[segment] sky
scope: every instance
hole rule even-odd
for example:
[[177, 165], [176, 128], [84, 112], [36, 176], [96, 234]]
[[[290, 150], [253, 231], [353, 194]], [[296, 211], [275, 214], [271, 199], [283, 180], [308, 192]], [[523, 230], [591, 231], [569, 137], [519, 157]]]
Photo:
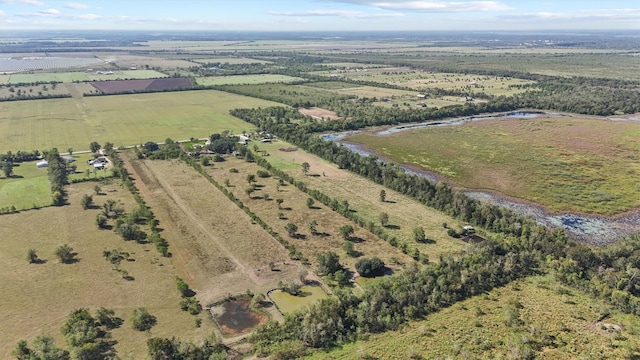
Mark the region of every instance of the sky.
[[493, 1], [437, 0], [182, 0], [94, 0], [77, 2], [52, 0], [0, 0], [0, 31], [5, 30], [184, 30], [214, 31], [219, 30], [266, 31], [366, 31], [374, 30], [397, 31], [536, 30], [636, 30], [640, 36], [640, 0], [497, 0]]

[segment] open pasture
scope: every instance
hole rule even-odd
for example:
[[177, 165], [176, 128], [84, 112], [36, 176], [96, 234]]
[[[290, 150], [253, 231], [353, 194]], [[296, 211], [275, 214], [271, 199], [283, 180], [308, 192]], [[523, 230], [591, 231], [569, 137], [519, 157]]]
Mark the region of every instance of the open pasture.
[[168, 137], [177, 140], [208, 136], [213, 133], [229, 130], [236, 134], [254, 127], [231, 116], [228, 111], [234, 108], [275, 106], [279, 104], [271, 102], [223, 92], [210, 90], [211, 91], [189, 91], [166, 93], [102, 96], [60, 99], [21, 101], [0, 103], [0, 152], [30, 149], [46, 149], [57, 147], [62, 150], [71, 147], [78, 151], [86, 149], [92, 140], [100, 143], [111, 142], [117, 147], [144, 143], [150, 141], [162, 142]]
[[4, 86], [0, 85], [0, 99], [10, 99], [14, 97], [38, 97], [52, 95], [70, 95], [69, 89], [65, 86], [58, 84], [54, 87], [53, 85], [45, 84], [43, 85], [36, 85], [18, 86], [6, 85]]
[[481, 295], [471, 298], [427, 316], [424, 321], [414, 321], [396, 331], [372, 335], [366, 339], [344, 345], [327, 352], [318, 352], [310, 359], [362, 359], [366, 353], [370, 358], [385, 359], [401, 359], [416, 358], [427, 359], [470, 358], [485, 359], [522, 358], [517, 355], [532, 354], [530, 358], [569, 359], [617, 359], [637, 357], [640, 351], [637, 345], [640, 341], [640, 320], [636, 317], [609, 309], [606, 304], [577, 291], [558, 284], [546, 277], [531, 277]]
[[203, 64], [211, 63], [213, 64], [217, 63], [222, 64], [259, 64], [272, 63], [269, 61], [258, 59], [242, 57], [216, 57], [214, 58], [193, 59], [192, 61]]
[[[290, 148], [294, 146], [281, 141], [270, 144], [259, 144], [260, 150], [265, 150], [270, 154], [266, 158], [273, 166], [280, 169], [305, 182], [308, 188], [317, 189], [334, 198], [347, 200], [352, 208], [356, 210], [358, 215], [368, 221], [379, 224], [380, 214], [386, 212], [389, 216], [389, 225], [386, 230], [391, 235], [396, 237], [399, 242], [406, 242], [412, 248], [418, 248], [422, 254], [428, 254], [430, 261], [438, 261], [440, 255], [456, 253], [464, 249], [465, 243], [460, 240], [449, 237], [441, 224], [446, 223], [454, 229], [463, 225], [457, 220], [436, 211], [390, 189], [385, 188], [357, 175], [353, 174], [300, 149], [293, 152], [282, 152], [278, 148]], [[420, 244], [415, 242], [412, 236], [412, 230], [419, 225], [423, 227], [427, 237], [436, 242], [429, 244]], [[300, 167], [304, 161], [310, 164], [310, 176], [303, 176]], [[387, 195], [385, 203], [379, 200], [379, 193], [384, 189]]]
[[287, 83], [304, 80], [301, 78], [275, 74], [259, 74], [257, 75], [241, 75], [227, 76], [203, 77], [195, 78], [198, 85], [208, 86], [215, 85], [226, 85], [249, 84], [281, 83]]
[[[176, 334], [198, 341], [209, 335], [214, 325], [203, 315], [202, 327], [196, 328], [193, 316], [179, 308], [180, 296], [175, 284], [175, 276], [179, 275], [169, 259], [160, 257], [152, 244], [139, 244], [134, 241], [125, 241], [113, 231], [98, 229], [95, 224], [96, 215], [100, 212], [99, 208], [83, 210], [80, 204], [81, 196], [92, 193], [95, 205], [100, 206], [108, 200], [114, 200], [128, 212], [135, 206], [131, 193], [114, 180], [112, 183], [99, 183], [103, 195], [94, 195], [94, 182], [74, 184], [68, 187], [70, 206], [52, 207], [1, 216], [0, 236], [3, 240], [0, 245], [0, 357], [7, 358], [20, 339], [32, 340], [41, 333], [54, 336], [57, 346], [66, 347], [60, 329], [71, 311], [84, 307], [93, 312], [101, 306], [115, 310], [115, 315], [125, 320], [121, 327], [112, 331], [112, 339], [117, 342], [115, 348], [121, 358], [145, 358], [147, 334], [133, 330], [129, 319], [134, 309], [143, 306], [158, 319], [151, 332], [152, 336], [170, 337]], [[120, 268], [128, 271], [133, 280], [126, 281], [103, 256], [103, 250], [119, 249], [130, 253], [131, 260], [120, 263]], [[78, 262], [71, 264], [61, 264], [54, 255], [54, 250], [62, 244], [69, 244], [77, 254]], [[43, 263], [30, 265], [27, 261], [27, 251], [33, 248]]]
[[[151, 207], [163, 230], [162, 235], [170, 244], [169, 249], [173, 255], [172, 262], [181, 277], [197, 292], [197, 297], [204, 306], [223, 300], [227, 295], [243, 294], [248, 290], [265, 293], [276, 287], [279, 280], [285, 281], [295, 276], [298, 266], [295, 262], [288, 260], [287, 251], [259, 225], [253, 222], [250, 217], [206, 179], [181, 161], [156, 161], [135, 161], [130, 164], [130, 169], [142, 196]], [[269, 262], [275, 263], [280, 271], [270, 271]]]
[[399, 69], [376, 69], [375, 71], [361, 72], [350, 72], [342, 75], [355, 80], [363, 80], [391, 84], [416, 89], [416, 91], [427, 91], [431, 88], [438, 88], [450, 90], [484, 93], [491, 95], [512, 95], [524, 90], [516, 89], [515, 86], [534, 83], [531, 81], [513, 78], [468, 74], [440, 73], [436, 73], [414, 70], [410, 71]]
[[[243, 159], [229, 158], [228, 160], [207, 168], [208, 173], [218, 182], [222, 185], [227, 178], [231, 186], [227, 188], [250, 209], [284, 238], [295, 246], [312, 264], [311, 269], [315, 271], [317, 263], [317, 254], [326, 251], [333, 251], [339, 254], [342, 264], [351, 271], [355, 272], [355, 263], [358, 258], [348, 256], [341, 247], [345, 240], [340, 236], [339, 227], [348, 224], [352, 225], [355, 231], [353, 235], [355, 250], [365, 257], [379, 256], [386, 264], [393, 264], [392, 258], [397, 259], [398, 264], [413, 262], [412, 259], [365, 229], [358, 226], [318, 201], [310, 208], [305, 203], [310, 196], [299, 190], [294, 186], [288, 183], [284, 186], [278, 186], [278, 181], [275, 177], [261, 178], [255, 175], [257, 188], [255, 192], [247, 195], [246, 190], [250, 185], [247, 181], [247, 176], [251, 174], [256, 175], [258, 170], [265, 170], [256, 164], [247, 162]], [[285, 226], [289, 223], [294, 223], [298, 228], [299, 237], [293, 238], [286, 233]], [[318, 235], [311, 234], [308, 224], [316, 219]], [[325, 192], [340, 201], [347, 199], [330, 192]], [[294, 176], [298, 179], [304, 181], [303, 174], [299, 170]], [[277, 203], [278, 198], [284, 199], [280, 207]], [[231, 167], [237, 169], [238, 173], [230, 172]]]
[[44, 82], [60, 82], [67, 83], [74, 82], [116, 80], [133, 79], [144, 79], [161, 78], [168, 77], [164, 74], [153, 70], [111, 70], [114, 74], [99, 74], [95, 72], [54, 72], [38, 73], [20, 74], [4, 75], [9, 77], [6, 83], [10, 84]]
[[506, 119], [469, 122], [459, 126], [434, 127], [404, 131], [388, 136], [380, 136], [370, 133], [363, 133], [347, 138], [347, 141], [360, 144], [393, 161], [435, 172], [446, 177], [464, 188], [495, 191], [510, 196], [535, 202], [555, 212], [573, 211], [604, 215], [614, 215], [640, 206], [640, 199], [636, 196], [639, 186], [637, 175], [640, 171], [638, 160], [640, 124], [634, 121], [612, 121], [574, 117], [541, 117], [533, 119]]

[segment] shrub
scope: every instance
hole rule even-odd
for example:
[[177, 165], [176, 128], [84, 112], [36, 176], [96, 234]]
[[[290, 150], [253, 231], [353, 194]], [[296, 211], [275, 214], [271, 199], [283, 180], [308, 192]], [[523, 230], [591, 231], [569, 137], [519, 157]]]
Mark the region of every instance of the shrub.
[[151, 329], [157, 322], [156, 317], [150, 314], [143, 306], [134, 310], [132, 316], [130, 320], [134, 329], [140, 331], [146, 331]]

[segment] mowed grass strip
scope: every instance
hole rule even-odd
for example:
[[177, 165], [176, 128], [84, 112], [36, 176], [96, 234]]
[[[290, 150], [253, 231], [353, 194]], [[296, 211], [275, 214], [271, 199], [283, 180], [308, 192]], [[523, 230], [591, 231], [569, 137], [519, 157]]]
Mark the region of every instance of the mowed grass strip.
[[69, 147], [79, 150], [88, 149], [90, 141], [97, 141], [102, 144], [109, 141], [117, 146], [139, 144], [149, 141], [161, 142], [169, 137], [175, 140], [189, 139], [191, 137], [204, 137], [227, 130], [237, 133], [252, 130], [253, 126], [229, 115], [229, 109], [274, 106], [279, 104], [249, 97], [211, 90], [209, 91], [193, 91], [105, 96], [78, 98], [21, 101], [0, 103], [0, 152], [25, 150], [58, 148], [62, 151]]
[[[413, 263], [412, 259], [387, 243], [316, 200], [311, 209], [305, 204], [309, 196], [287, 182], [285, 186], [278, 187], [278, 181], [275, 177], [261, 178], [256, 175], [258, 170], [265, 170], [255, 163], [250, 163], [240, 159], [232, 158], [207, 169], [208, 173], [222, 185], [228, 179], [231, 186], [227, 188], [247, 206], [285, 239], [294, 245], [309, 261], [312, 265], [311, 270], [316, 271], [317, 255], [322, 252], [333, 251], [339, 255], [343, 264], [355, 273], [356, 258], [348, 256], [341, 248], [345, 240], [340, 235], [339, 228], [344, 225], [352, 225], [354, 229], [353, 239], [355, 250], [365, 257], [377, 256], [393, 267], [393, 263], [402, 264]], [[245, 192], [250, 185], [247, 181], [247, 175], [255, 175], [257, 190], [250, 195]], [[294, 223], [298, 228], [299, 238], [293, 238], [288, 235], [285, 226], [289, 223]], [[312, 235], [307, 224], [316, 219], [318, 235]], [[277, 202], [278, 198], [284, 200], [279, 209]], [[229, 172], [234, 167], [238, 172]]]
[[[396, 237], [399, 242], [406, 242], [411, 248], [417, 247], [422, 254], [428, 254], [430, 261], [438, 261], [440, 255], [459, 253], [466, 244], [458, 239], [453, 239], [447, 235], [442, 223], [447, 223], [449, 227], [460, 228], [463, 224], [451, 217], [445, 215], [396, 192], [342, 169], [316, 156], [299, 149], [291, 152], [281, 151], [279, 149], [295, 148], [290, 144], [279, 140], [270, 144], [266, 143], [258, 145], [260, 150], [265, 150], [270, 154], [266, 158], [274, 167], [285, 171], [304, 183], [311, 189], [317, 189], [333, 198], [349, 201], [350, 207], [357, 211], [357, 215], [370, 222], [380, 224], [380, 215], [386, 212], [389, 216], [389, 225], [385, 230], [391, 235]], [[413, 238], [412, 232], [414, 228], [419, 226], [423, 227], [428, 238], [436, 243], [424, 244], [416, 243]], [[301, 170], [301, 165], [304, 161], [310, 164], [309, 176], [304, 176]], [[379, 197], [381, 189], [386, 191], [386, 202], [381, 202]]]
[[637, 177], [640, 172], [639, 156], [640, 144], [637, 139], [640, 134], [640, 123], [627, 121], [612, 121], [578, 118], [539, 118], [535, 119], [507, 119], [472, 122], [459, 126], [438, 127], [405, 131], [388, 136], [378, 136], [368, 133], [362, 133], [345, 139], [351, 142], [362, 144], [394, 162], [401, 163], [436, 172], [467, 188], [492, 190], [514, 197], [539, 203], [553, 211], [573, 211], [606, 215], [614, 215], [640, 206], [640, 199], [636, 195], [639, 188]]
[[[68, 187], [70, 206], [53, 207], [0, 216], [0, 325], [0, 358], [10, 358], [10, 353], [20, 339], [31, 340], [42, 333], [54, 336], [57, 346], [67, 347], [59, 330], [72, 310], [85, 307], [93, 311], [100, 307], [111, 308], [125, 323], [111, 332], [120, 358], [145, 358], [148, 334], [133, 330], [129, 319], [134, 309], [143, 306], [159, 320], [152, 330], [153, 336], [170, 337], [176, 334], [197, 341], [204, 339], [213, 330], [213, 324], [202, 314], [202, 328], [196, 328], [194, 317], [179, 309], [180, 295], [176, 289], [175, 280], [177, 273], [169, 259], [160, 257], [152, 244], [139, 244], [134, 241], [125, 241], [113, 231], [98, 229], [94, 222], [99, 209], [83, 210], [79, 202], [83, 195], [92, 193], [95, 205], [100, 206], [108, 200], [114, 200], [128, 212], [136, 205], [129, 191], [115, 181], [110, 184], [100, 183], [103, 195], [94, 195], [94, 182], [75, 184]], [[130, 253], [131, 261], [122, 261], [120, 268], [128, 271], [134, 280], [124, 280], [103, 257], [103, 250], [120, 249]], [[54, 254], [55, 248], [68, 243], [77, 254], [78, 263], [60, 264]], [[41, 264], [28, 264], [27, 253], [30, 248], [37, 250], [38, 257], [47, 261]]]
[[[371, 335], [364, 340], [338, 347], [328, 353], [318, 352], [310, 359], [362, 359], [365, 355], [380, 359], [406, 359], [413, 358], [434, 359], [467, 358], [487, 359], [522, 358], [521, 354], [532, 353], [537, 357], [562, 360], [587, 358], [606, 359], [633, 358], [638, 355], [640, 339], [640, 318], [609, 309], [606, 304], [577, 291], [558, 284], [546, 277], [531, 277], [494, 290], [484, 295], [477, 296], [430, 315], [423, 321], [411, 322], [400, 330]], [[609, 316], [599, 320], [608, 311]]]

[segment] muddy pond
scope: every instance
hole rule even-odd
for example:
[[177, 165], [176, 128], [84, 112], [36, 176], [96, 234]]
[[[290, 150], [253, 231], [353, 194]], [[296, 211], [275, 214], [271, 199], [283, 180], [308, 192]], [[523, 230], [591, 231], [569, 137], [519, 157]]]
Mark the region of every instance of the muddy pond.
[[[623, 237], [640, 232], [640, 208], [614, 217], [568, 213], [552, 213], [542, 206], [526, 201], [509, 197], [500, 193], [476, 190], [464, 190], [466, 194], [472, 198], [485, 202], [505, 207], [521, 215], [530, 216], [540, 223], [550, 227], [563, 227], [571, 238], [579, 241], [596, 245], [611, 243]], [[421, 123], [407, 124], [391, 127], [375, 132], [375, 135], [383, 136], [414, 129], [461, 125], [469, 122], [512, 118], [531, 119], [543, 116], [548, 117], [585, 117], [580, 115], [539, 111], [518, 111], [514, 112], [462, 117]], [[336, 142], [350, 150], [364, 156], [372, 155], [378, 157], [382, 162], [391, 161], [364, 146], [347, 142], [343, 139], [358, 133], [358, 131], [347, 131], [320, 135], [323, 139]], [[404, 164], [397, 164], [406, 171], [424, 177], [433, 182], [448, 181], [448, 179], [436, 173]], [[640, 122], [640, 114], [617, 117], [600, 117], [590, 116], [590, 118], [612, 121], [635, 121]]]
[[250, 306], [250, 300], [247, 298], [242, 298], [229, 301], [213, 306], [210, 311], [214, 320], [224, 335], [229, 336], [237, 335], [246, 333], [250, 331], [256, 326], [268, 321], [268, 317], [251, 309]]

